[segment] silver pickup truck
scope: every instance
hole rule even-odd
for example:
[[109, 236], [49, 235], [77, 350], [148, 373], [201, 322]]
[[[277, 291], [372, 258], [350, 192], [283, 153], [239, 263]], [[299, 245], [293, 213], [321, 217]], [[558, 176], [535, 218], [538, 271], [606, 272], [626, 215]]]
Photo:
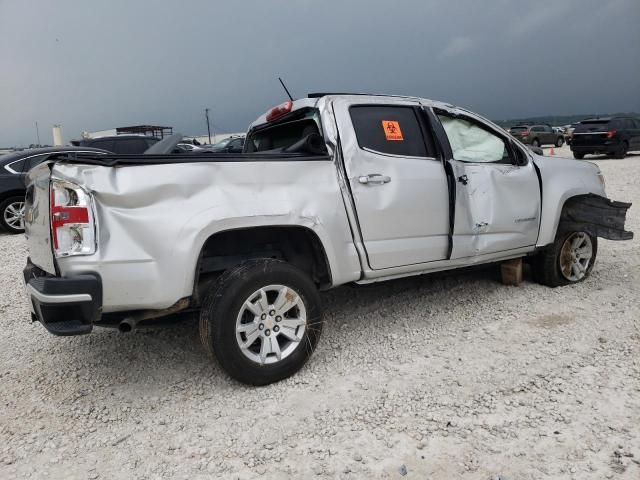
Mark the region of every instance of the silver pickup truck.
[[110, 326], [125, 331], [151, 325], [178, 312], [199, 311], [201, 336], [205, 349], [216, 357], [230, 375], [243, 382], [261, 386], [287, 377], [302, 367], [318, 343], [322, 327], [321, 290], [353, 282], [361, 284], [524, 257], [532, 265], [535, 280], [552, 287], [582, 281], [594, 267], [598, 237], [622, 241], [633, 237], [623, 229], [629, 204], [606, 199], [603, 176], [593, 163], [538, 156], [501, 128], [475, 114], [451, 105], [415, 97], [330, 94], [312, 94], [308, 98], [287, 102], [262, 115], [249, 128], [243, 154], [168, 154], [162, 151], [164, 141], [153, 147], [156, 154], [67, 157], [43, 164], [29, 172], [24, 226], [30, 255], [23, 275], [33, 315], [49, 332], [59, 335], [86, 334], [95, 326]]

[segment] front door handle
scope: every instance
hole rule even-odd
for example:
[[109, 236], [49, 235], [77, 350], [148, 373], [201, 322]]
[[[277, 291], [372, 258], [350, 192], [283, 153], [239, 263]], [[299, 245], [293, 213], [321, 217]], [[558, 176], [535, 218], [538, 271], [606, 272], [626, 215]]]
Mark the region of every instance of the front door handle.
[[370, 175], [360, 176], [358, 178], [359, 183], [367, 185], [380, 185], [391, 182], [391, 177], [380, 174], [368, 174]]

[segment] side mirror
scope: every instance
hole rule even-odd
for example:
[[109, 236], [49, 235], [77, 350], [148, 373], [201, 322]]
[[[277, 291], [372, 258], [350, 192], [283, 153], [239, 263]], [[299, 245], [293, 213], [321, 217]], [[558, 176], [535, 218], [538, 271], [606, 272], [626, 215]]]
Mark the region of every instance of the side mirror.
[[538, 155], [544, 155], [544, 152], [542, 148], [541, 147], [533, 146], [529, 146], [529, 149]]

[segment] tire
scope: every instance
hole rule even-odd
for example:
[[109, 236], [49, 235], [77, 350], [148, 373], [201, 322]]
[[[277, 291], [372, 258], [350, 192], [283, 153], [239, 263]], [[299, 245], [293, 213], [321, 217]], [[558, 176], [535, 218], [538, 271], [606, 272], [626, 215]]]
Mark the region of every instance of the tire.
[[555, 146], [559, 148], [563, 146], [564, 142], [564, 141], [563, 137], [558, 137], [556, 141]]
[[624, 159], [628, 151], [629, 147], [626, 141], [624, 142], [623, 142], [620, 148], [613, 154], [613, 158], [618, 159]]
[[[597, 238], [586, 232], [576, 231], [559, 233], [551, 246], [537, 254], [533, 262], [534, 277], [537, 282], [550, 287], [554, 287], [578, 283], [588, 277], [592, 270], [597, 256]], [[580, 271], [576, 272], [572, 265], [581, 264]], [[573, 257], [577, 252], [578, 258]]]
[[583, 159], [585, 154], [583, 153], [579, 153], [574, 151], [573, 153], [573, 157], [576, 159], [580, 160]]
[[[201, 340], [207, 352], [218, 359], [219, 363], [230, 376], [243, 383], [259, 386], [283, 380], [296, 372], [304, 365], [315, 349], [322, 331], [322, 311], [319, 293], [314, 283], [303, 271], [286, 262], [270, 259], [248, 261], [223, 273], [203, 300], [199, 326]], [[266, 298], [266, 309], [261, 306], [262, 298]]]
[[540, 143], [538, 139], [536, 138], [532, 140], [531, 145], [535, 147], [540, 147]]
[[24, 233], [24, 224], [23, 220], [24, 212], [24, 196], [14, 196], [6, 199], [0, 203], [0, 226], [9, 233], [15, 234]]

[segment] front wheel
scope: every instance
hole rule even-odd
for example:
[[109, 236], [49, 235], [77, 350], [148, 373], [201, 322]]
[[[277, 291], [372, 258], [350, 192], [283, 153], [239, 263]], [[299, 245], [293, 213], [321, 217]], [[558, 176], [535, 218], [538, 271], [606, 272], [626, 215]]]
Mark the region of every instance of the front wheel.
[[531, 145], [535, 147], [539, 147], [540, 146], [540, 142], [537, 138], [532, 140]]
[[7, 232], [16, 234], [24, 232], [24, 196], [17, 197], [11, 197], [0, 203], [0, 224]]
[[573, 154], [574, 158], [580, 160], [584, 158], [584, 153], [579, 153], [574, 151]]
[[290, 264], [278, 260], [261, 259], [249, 261], [225, 272], [218, 280], [203, 302], [200, 318], [200, 336], [205, 349], [216, 357], [223, 368], [235, 379], [251, 385], [266, 385], [289, 377], [302, 367], [315, 349], [321, 334], [322, 326], [322, 315], [320, 297], [316, 286], [304, 272]]
[[555, 144], [556, 147], [562, 147], [564, 143], [564, 141], [563, 137], [558, 137]]
[[558, 235], [553, 245], [538, 254], [534, 260], [534, 274], [537, 281], [542, 284], [553, 287], [577, 283], [585, 279], [592, 271], [597, 253], [597, 238], [584, 231], [574, 231]]

